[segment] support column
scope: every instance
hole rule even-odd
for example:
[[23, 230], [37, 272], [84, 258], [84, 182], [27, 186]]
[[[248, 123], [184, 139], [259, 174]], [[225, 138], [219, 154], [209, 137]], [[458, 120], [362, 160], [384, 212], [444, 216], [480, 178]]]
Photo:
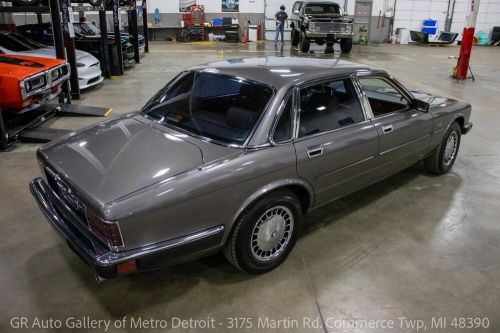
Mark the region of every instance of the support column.
[[132, 8], [128, 11], [129, 35], [131, 35], [133, 40], [134, 55], [134, 59], [136, 63], [140, 63], [139, 46], [138, 34], [137, 21], [137, 17], [136, 2], [135, 0], [131, 0], [130, 4]]
[[123, 75], [124, 71], [123, 62], [123, 57], [121, 37], [120, 30], [120, 14], [121, 16], [119, 5], [119, 0], [112, 0], [113, 18], [113, 25], [114, 29], [115, 43], [117, 48], [119, 75]]
[[76, 56], [76, 50], [74, 40], [74, 34], [72, 37], [70, 34], [70, 26], [73, 18], [69, 16], [72, 15], [71, 5], [69, 0], [61, 0], [61, 4], [62, 22], [64, 38], [64, 43], [66, 50], [67, 60], [70, 66], [71, 73], [70, 76], [71, 94], [72, 98], [76, 99], [80, 99], [80, 90], [79, 85], [77, 65]]
[[458, 80], [465, 80], [467, 77], [472, 48], [475, 29], [475, 25], [477, 18], [480, 0], [469, 0], [468, 7], [467, 17], [466, 22], [466, 26], [464, 27], [460, 51], [459, 56], [453, 77]]
[[146, 0], [143, 0], [142, 4], [143, 22], [143, 35], [145, 39], [145, 52], [148, 53], [149, 51], [149, 38], [148, 33], [149, 35], [148, 27], [147, 4]]
[[[54, 45], [56, 53], [56, 57], [59, 59], [66, 60], [66, 54], [64, 46], [64, 40], [62, 23], [60, 5], [59, 0], [49, 0], [50, 11], [51, 15], [52, 28], [53, 32]], [[59, 101], [62, 102], [71, 103], [70, 84], [68, 81], [65, 81], [62, 86], [62, 92], [63, 92], [60, 96]], [[64, 98], [66, 99], [64, 102]]]
[[110, 78], [111, 76], [110, 64], [108, 35], [107, 32], [107, 20], [106, 13], [104, 9], [99, 11], [99, 24], [101, 32], [101, 60], [100, 58], [101, 63], [101, 67], [103, 74], [105, 78]]

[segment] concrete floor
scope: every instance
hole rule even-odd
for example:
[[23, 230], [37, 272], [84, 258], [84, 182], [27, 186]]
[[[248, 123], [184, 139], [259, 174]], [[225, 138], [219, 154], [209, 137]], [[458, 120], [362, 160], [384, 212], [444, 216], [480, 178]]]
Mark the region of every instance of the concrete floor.
[[[447, 58], [458, 53], [457, 47], [439, 48], [383, 45], [377, 47], [355, 47], [349, 56], [325, 55], [319, 47], [311, 57], [343, 58], [380, 67], [390, 71], [411, 87], [468, 101], [473, 105], [474, 130], [464, 138], [455, 167], [446, 176], [434, 177], [415, 167], [314, 212], [307, 217], [302, 235], [287, 261], [277, 269], [265, 275], [250, 276], [237, 271], [220, 254], [175, 267], [97, 284], [91, 272], [67, 247], [46, 222], [28, 191], [27, 183], [39, 174], [34, 154], [37, 145], [20, 145], [11, 152], [1, 154], [0, 163], [0, 275], [0, 332], [11, 331], [10, 320], [12, 316], [28, 316], [31, 324], [34, 318], [64, 320], [68, 317], [90, 316], [94, 319], [151, 318], [170, 321], [172, 317], [202, 319], [215, 318], [216, 331], [226, 330], [231, 317], [247, 317], [255, 329], [260, 318], [300, 320], [299, 327], [292, 331], [313, 331], [302, 326], [302, 318], [317, 319], [338, 326], [333, 320], [394, 320], [394, 331], [413, 331], [398, 319], [424, 320], [429, 330], [432, 317], [448, 317], [447, 331], [457, 331], [451, 325], [453, 317], [472, 317], [489, 318], [489, 331], [500, 331], [500, 149], [498, 143], [500, 120], [498, 112], [500, 85], [500, 48], [474, 47], [471, 65], [477, 80], [458, 83], [448, 78], [455, 61]], [[282, 51], [269, 44], [228, 45], [224, 44], [182, 44], [155, 42], [141, 64], [124, 75], [84, 94], [81, 104], [114, 107], [113, 115], [136, 110], [163, 85], [179, 71], [195, 64], [223, 59], [268, 55], [299, 55], [287, 45]], [[58, 119], [49, 123], [51, 127], [78, 129], [100, 119], [73, 117]], [[366, 329], [348, 330], [355, 332], [370, 331]], [[330, 331], [343, 331], [332, 326]], [[284, 328], [272, 331], [290, 331]]]

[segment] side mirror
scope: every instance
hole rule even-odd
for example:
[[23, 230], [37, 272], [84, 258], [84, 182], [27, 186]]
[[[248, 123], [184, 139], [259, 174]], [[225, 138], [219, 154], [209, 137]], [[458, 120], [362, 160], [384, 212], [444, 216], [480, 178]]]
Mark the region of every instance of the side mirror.
[[419, 99], [414, 99], [412, 103], [412, 106], [417, 110], [423, 112], [429, 112], [430, 105], [426, 102]]

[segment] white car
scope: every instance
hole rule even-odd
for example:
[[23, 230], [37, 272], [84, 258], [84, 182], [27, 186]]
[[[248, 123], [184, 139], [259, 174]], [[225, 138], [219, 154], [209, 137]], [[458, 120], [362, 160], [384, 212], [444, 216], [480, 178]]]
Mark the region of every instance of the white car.
[[[54, 47], [44, 45], [35, 41], [29, 39], [19, 34], [7, 31], [0, 31], [0, 50], [8, 54], [15, 54], [53, 58], [56, 58], [56, 52]], [[98, 84], [104, 80], [100, 66], [99, 60], [92, 55], [84, 51], [76, 50], [76, 55], [79, 84], [80, 89], [85, 89]]]

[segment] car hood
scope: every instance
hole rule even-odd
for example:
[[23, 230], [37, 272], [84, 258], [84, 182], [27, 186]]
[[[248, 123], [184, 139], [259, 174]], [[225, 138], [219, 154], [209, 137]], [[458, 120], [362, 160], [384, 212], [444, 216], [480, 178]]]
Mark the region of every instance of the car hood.
[[86, 200], [96, 205], [101, 206], [146, 187], [165, 180], [177, 175], [196, 168], [203, 164], [202, 152], [198, 146], [140, 120], [132, 115], [128, 115], [114, 120], [108, 121], [81, 131], [74, 135], [64, 137], [41, 148], [40, 153], [52, 168], [58, 173]]
[[[21, 54], [35, 56], [52, 58], [56, 58], [56, 51], [54, 47], [48, 46], [48, 47], [37, 49], [26, 51], [16, 53]], [[76, 53], [76, 61], [82, 63], [88, 66], [97, 63], [98, 59], [86, 52], [80, 50], [76, 50], [75, 55]]]
[[59, 64], [65, 63], [65, 61], [57, 59], [43, 58], [31, 56], [25, 56], [17, 54], [0, 54], [0, 72], [3, 77], [12, 77], [20, 80], [27, 77], [44, 71]]

